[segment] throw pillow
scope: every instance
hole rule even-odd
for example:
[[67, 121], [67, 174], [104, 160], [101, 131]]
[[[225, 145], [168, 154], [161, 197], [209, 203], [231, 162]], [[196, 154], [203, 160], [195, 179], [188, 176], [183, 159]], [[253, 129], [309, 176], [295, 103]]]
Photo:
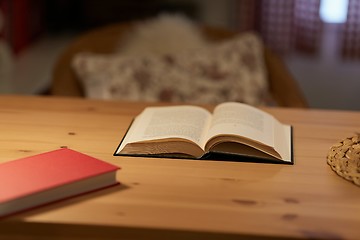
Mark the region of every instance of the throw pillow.
[[109, 54], [79, 53], [73, 60], [73, 67], [83, 85], [88, 98], [152, 101], [162, 101], [196, 103], [210, 103], [215, 104], [226, 101], [237, 101], [255, 105], [261, 105], [266, 104], [269, 98], [266, 70], [263, 60], [263, 45], [258, 36], [252, 33], [245, 33], [232, 39], [196, 50], [160, 55], [132, 56], [119, 53]]

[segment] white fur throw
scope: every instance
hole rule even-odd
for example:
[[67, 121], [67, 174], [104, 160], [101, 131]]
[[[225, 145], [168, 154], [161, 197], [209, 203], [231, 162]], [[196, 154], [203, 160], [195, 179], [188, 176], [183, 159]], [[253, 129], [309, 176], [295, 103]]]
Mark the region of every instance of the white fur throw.
[[206, 47], [208, 45], [208, 41], [204, 37], [199, 30], [197, 25], [184, 16], [175, 14], [163, 14], [158, 17], [140, 22], [132, 29], [121, 40], [118, 48], [118, 52], [127, 55], [141, 56], [152, 55], [159, 55], [180, 53], [186, 51], [191, 51]]

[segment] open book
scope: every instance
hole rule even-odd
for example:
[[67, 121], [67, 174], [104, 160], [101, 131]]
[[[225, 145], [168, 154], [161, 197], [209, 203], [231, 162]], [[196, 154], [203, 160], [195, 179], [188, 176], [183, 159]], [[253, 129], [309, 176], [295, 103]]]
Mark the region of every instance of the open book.
[[205, 109], [197, 106], [180, 106], [148, 107], [140, 114], [135, 118], [114, 154], [115, 156], [122, 155], [156, 157], [185, 157], [202, 159], [223, 158], [221, 157], [231, 156], [238, 160], [242, 160], [243, 157], [248, 158], [252, 158], [276, 162], [292, 164], [292, 129], [290, 125], [285, 125], [281, 123], [271, 115], [259, 109], [242, 103], [229, 102], [220, 104], [216, 107], [212, 113]]

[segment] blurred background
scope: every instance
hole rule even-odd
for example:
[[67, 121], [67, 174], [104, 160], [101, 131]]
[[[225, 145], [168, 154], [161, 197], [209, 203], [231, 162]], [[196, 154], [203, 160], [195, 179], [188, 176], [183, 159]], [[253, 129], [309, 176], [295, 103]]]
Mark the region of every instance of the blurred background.
[[259, 33], [267, 46], [282, 56], [284, 62], [304, 93], [311, 108], [351, 110], [360, 110], [360, 0], [190, 0], [51, 0], [0, 0], [0, 94], [47, 94], [50, 85], [52, 68], [58, 56], [67, 44], [78, 35], [90, 29], [117, 22], [144, 19], [156, 16], [163, 12], [182, 13], [200, 23], [229, 29], [240, 32], [252, 30]]

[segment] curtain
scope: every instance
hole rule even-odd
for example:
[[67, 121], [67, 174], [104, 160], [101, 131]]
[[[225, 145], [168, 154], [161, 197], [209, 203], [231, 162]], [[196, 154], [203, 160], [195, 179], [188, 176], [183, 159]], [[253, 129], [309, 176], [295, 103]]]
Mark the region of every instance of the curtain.
[[320, 0], [239, 0], [239, 13], [240, 31], [249, 30], [254, 30], [258, 32], [268, 47], [281, 54], [288, 54], [295, 51], [300, 52], [305, 52], [309, 54], [315, 54], [319, 51], [321, 36], [322, 24], [319, 15]]
[[343, 59], [350, 60], [360, 60], [360, 0], [349, 0], [347, 20], [343, 28], [341, 44], [341, 55]]
[[294, 21], [295, 37], [294, 35], [295, 43], [295, 49], [301, 52], [305, 52], [315, 54], [319, 52], [320, 48], [321, 41], [322, 35], [322, 30], [323, 24], [319, 16], [320, 0], [296, 0], [295, 3], [294, 17]]

